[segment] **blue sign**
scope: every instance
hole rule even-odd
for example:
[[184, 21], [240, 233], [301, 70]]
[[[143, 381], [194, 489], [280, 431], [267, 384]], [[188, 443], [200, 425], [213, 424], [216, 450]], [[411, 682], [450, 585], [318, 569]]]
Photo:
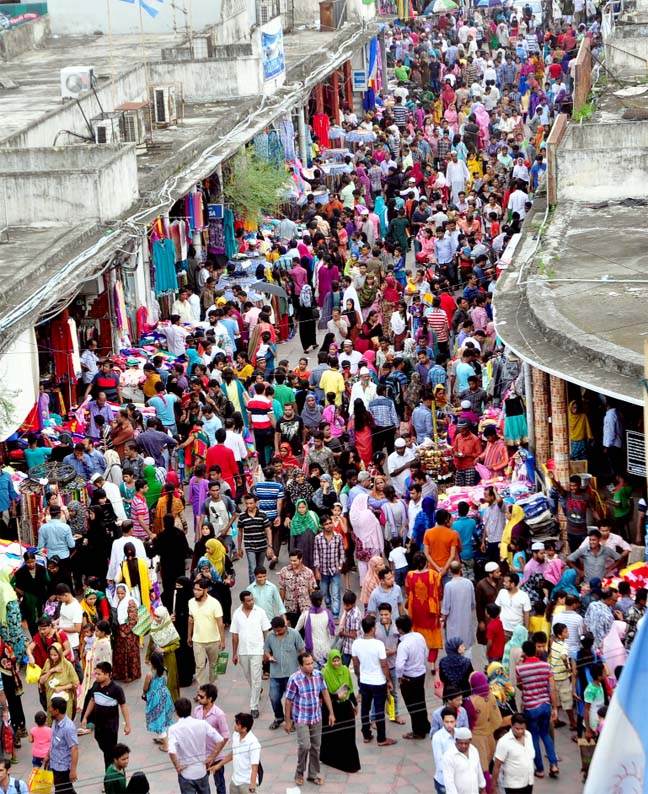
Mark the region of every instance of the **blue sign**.
[[278, 76], [284, 72], [285, 68], [283, 38], [283, 33], [280, 28], [275, 34], [262, 33], [262, 37], [264, 80], [269, 80]]
[[224, 204], [208, 204], [208, 220], [222, 220], [224, 216]]
[[[142, 10], [144, 10], [150, 17], [155, 18], [158, 14], [160, 10], [150, 5], [144, 0], [122, 0], [122, 2], [126, 2], [132, 4], [138, 3]], [[159, 4], [163, 4], [165, 0], [153, 0]]]

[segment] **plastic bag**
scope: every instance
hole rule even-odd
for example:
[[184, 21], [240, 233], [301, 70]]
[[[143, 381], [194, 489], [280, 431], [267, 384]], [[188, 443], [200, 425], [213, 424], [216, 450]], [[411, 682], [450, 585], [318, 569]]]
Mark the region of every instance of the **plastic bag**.
[[395, 700], [393, 694], [389, 692], [386, 699], [385, 709], [387, 717], [390, 721], [394, 721], [396, 718], [396, 713]]
[[28, 664], [26, 669], [26, 673], [25, 678], [27, 684], [38, 684], [40, 678], [42, 674], [42, 669], [38, 665], [34, 664]]
[[34, 768], [29, 777], [28, 784], [28, 788], [31, 794], [50, 794], [54, 783], [53, 772], [42, 768]]
[[140, 605], [138, 608], [138, 619], [136, 624], [132, 630], [133, 634], [141, 638], [150, 632], [152, 621], [151, 615], [144, 605]]
[[226, 674], [229, 658], [229, 653], [226, 651], [221, 651], [218, 656], [217, 661], [214, 667], [214, 671], [215, 675], [224, 675]]

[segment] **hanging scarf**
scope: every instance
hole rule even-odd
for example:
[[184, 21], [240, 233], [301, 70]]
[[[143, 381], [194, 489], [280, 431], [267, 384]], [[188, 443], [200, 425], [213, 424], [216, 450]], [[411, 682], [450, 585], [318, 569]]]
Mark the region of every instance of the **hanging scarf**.
[[523, 626], [516, 626], [512, 633], [511, 639], [506, 643], [502, 661], [503, 666], [507, 674], [510, 675], [510, 653], [512, 648], [522, 648], [523, 643], [529, 638], [528, 630]]
[[163, 606], [158, 606], [153, 612], [150, 634], [153, 641], [157, 647], [161, 649], [173, 644], [180, 642], [180, 637], [171, 619], [167, 608]]
[[588, 418], [584, 412], [580, 412], [575, 414], [571, 412], [572, 406], [578, 407], [578, 403], [572, 400], [569, 404], [568, 418], [569, 420], [569, 437], [571, 441], [586, 441], [592, 438], [592, 434]]
[[216, 538], [210, 538], [205, 545], [206, 554], [205, 555], [207, 559], [213, 566], [218, 574], [222, 577], [225, 567], [226, 549], [223, 543]]
[[306, 399], [304, 407], [301, 413], [301, 417], [306, 427], [318, 427], [322, 419], [322, 407], [318, 405], [315, 399], [311, 394]]
[[348, 692], [344, 695], [338, 695], [338, 700], [345, 702], [353, 693], [353, 683], [349, 669], [346, 665], [342, 664], [337, 668], [333, 667], [333, 662], [336, 658], [342, 660], [342, 656], [340, 651], [332, 648], [329, 652], [327, 661], [321, 671], [324, 680], [331, 695], [336, 694], [341, 687], [348, 686]]
[[307, 651], [312, 653], [313, 649], [313, 643], [311, 619], [311, 615], [326, 612], [328, 616], [328, 623], [329, 633], [332, 638], [335, 634], [335, 624], [332, 612], [323, 606], [317, 608], [311, 605], [304, 626], [304, 644]]
[[447, 639], [445, 644], [446, 656], [441, 660], [439, 665], [443, 670], [443, 674], [450, 684], [458, 688], [463, 681], [471, 665], [471, 661], [467, 658], [458, 652], [459, 647], [463, 644], [463, 640], [459, 637], [453, 637]]
[[[139, 578], [139, 588], [142, 605], [149, 611], [151, 607], [150, 598], [150, 591], [147, 561], [139, 558], [135, 558], [137, 562], [137, 566]], [[122, 564], [122, 570], [123, 582], [127, 587], [130, 594], [132, 588], [130, 570], [127, 559]]]
[[12, 601], [17, 601], [17, 595], [10, 582], [12, 572], [10, 568], [6, 567], [0, 570], [0, 625], [5, 626], [7, 625], [7, 606]]
[[308, 505], [305, 499], [298, 499], [295, 504], [295, 513], [291, 521], [290, 528], [290, 533], [291, 537], [295, 537], [301, 535], [309, 529], [313, 534], [317, 534], [320, 528], [319, 518], [313, 511], [309, 510], [303, 515], [299, 512], [298, 508], [301, 503]]

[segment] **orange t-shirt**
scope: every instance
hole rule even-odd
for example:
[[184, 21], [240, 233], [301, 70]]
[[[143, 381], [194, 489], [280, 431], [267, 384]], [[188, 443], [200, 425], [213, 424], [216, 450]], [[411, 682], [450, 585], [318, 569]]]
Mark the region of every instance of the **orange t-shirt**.
[[441, 568], [445, 566], [450, 556], [452, 548], [460, 548], [460, 539], [457, 532], [445, 526], [436, 526], [425, 531], [423, 542], [435, 564]]

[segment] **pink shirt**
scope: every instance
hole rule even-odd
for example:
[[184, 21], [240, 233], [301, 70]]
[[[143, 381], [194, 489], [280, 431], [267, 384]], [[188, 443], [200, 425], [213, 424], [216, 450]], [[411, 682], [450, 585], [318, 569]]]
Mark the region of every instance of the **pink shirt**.
[[[205, 706], [199, 705], [195, 708], [194, 715], [195, 719], [205, 719], [209, 725], [213, 728], [225, 739], [229, 739], [230, 735], [225, 714], [219, 707], [213, 704], [209, 712], [205, 716]], [[214, 744], [208, 737], [207, 744], [209, 754], [213, 750]], [[217, 757], [217, 761], [224, 757], [225, 754], [224, 749]]]
[[36, 758], [45, 758], [48, 754], [50, 750], [50, 742], [52, 729], [47, 726], [36, 726], [31, 728], [30, 732], [33, 742], [32, 756]]

